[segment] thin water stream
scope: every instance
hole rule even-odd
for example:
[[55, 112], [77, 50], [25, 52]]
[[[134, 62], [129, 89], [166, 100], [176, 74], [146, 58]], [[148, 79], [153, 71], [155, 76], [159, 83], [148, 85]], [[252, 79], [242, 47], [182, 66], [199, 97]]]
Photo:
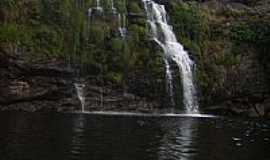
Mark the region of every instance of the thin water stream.
[[85, 86], [86, 85], [82, 84], [75, 83], [74, 85], [75, 87], [77, 96], [80, 101], [81, 105], [81, 112], [85, 112], [85, 99], [84, 90]]

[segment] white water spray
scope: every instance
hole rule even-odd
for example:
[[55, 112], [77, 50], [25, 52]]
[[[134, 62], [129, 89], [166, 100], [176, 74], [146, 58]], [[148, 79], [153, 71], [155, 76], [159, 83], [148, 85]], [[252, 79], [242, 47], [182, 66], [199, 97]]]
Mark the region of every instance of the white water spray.
[[171, 96], [173, 95], [172, 82], [172, 77], [170, 69], [170, 64], [168, 63], [168, 59], [173, 60], [178, 66], [181, 75], [183, 90], [183, 94], [184, 100], [183, 100], [185, 107], [187, 113], [199, 113], [197, 100], [195, 87], [193, 83], [193, 75], [192, 71], [193, 63], [191, 59], [189, 58], [188, 54], [184, 49], [182, 45], [178, 42], [174, 33], [171, 26], [167, 23], [167, 13], [164, 5], [160, 5], [151, 0], [142, 0], [146, 11], [147, 12], [148, 22], [151, 28], [151, 33], [153, 38], [162, 48], [164, 52], [165, 56], [165, 60], [167, 76], [168, 83], [170, 88]]
[[87, 20], [88, 28], [89, 28], [91, 23], [92, 17], [92, 12], [93, 12], [92, 8], [89, 8], [87, 12]]
[[119, 25], [118, 29], [121, 37], [124, 38], [126, 37], [127, 33], [126, 23], [126, 19], [125, 15], [118, 14], [119, 24]]
[[167, 92], [169, 93], [171, 102], [174, 107], [175, 103], [173, 96], [174, 98], [173, 87], [173, 79], [169, 63], [167, 59], [165, 57], [164, 60], [166, 69], [166, 73], [167, 87]]
[[117, 13], [117, 9], [116, 9], [114, 4], [114, 0], [111, 0], [111, 5], [112, 13], [115, 14]]
[[74, 84], [75, 88], [76, 88], [77, 96], [81, 103], [81, 111], [84, 112], [85, 112], [85, 102], [84, 89], [85, 85], [83, 84], [76, 84], [78, 83]]
[[103, 9], [100, 4], [100, 0], [96, 0], [96, 10], [101, 11], [99, 12], [103, 12]]

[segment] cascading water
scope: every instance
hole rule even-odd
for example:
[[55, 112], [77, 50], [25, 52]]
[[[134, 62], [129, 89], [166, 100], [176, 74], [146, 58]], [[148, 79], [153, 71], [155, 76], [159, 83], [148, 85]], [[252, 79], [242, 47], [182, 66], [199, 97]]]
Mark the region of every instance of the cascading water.
[[84, 112], [85, 112], [85, 102], [84, 89], [85, 85], [84, 84], [80, 84], [77, 83], [73, 85], [75, 86], [78, 98], [80, 100], [81, 104], [81, 111]]
[[93, 12], [92, 8], [89, 8], [87, 12], [87, 21], [88, 27], [89, 29], [92, 17], [92, 10]]
[[125, 38], [127, 34], [126, 22], [126, 18], [125, 15], [120, 16], [122, 15], [120, 14], [118, 14], [119, 24], [119, 28], [118, 29], [120, 33], [120, 36], [123, 38]]
[[117, 12], [117, 10], [114, 5], [114, 0], [111, 0], [111, 7], [113, 14], [116, 14]]
[[193, 83], [193, 75], [192, 71], [193, 63], [188, 54], [184, 49], [182, 45], [178, 42], [174, 33], [171, 26], [167, 23], [167, 13], [164, 5], [160, 5], [151, 0], [142, 0], [146, 11], [147, 12], [148, 22], [150, 26], [153, 39], [157, 42], [157, 44], [161, 46], [164, 52], [165, 56], [164, 57], [165, 59], [167, 78], [169, 86], [169, 91], [172, 97], [173, 95], [172, 80], [172, 76], [170, 68], [170, 63], [169, 65], [168, 60], [174, 61], [178, 66], [181, 76], [182, 81], [184, 102], [185, 108], [187, 113], [197, 113], [199, 112], [197, 100], [195, 87]]
[[173, 106], [175, 105], [174, 98], [173, 100], [174, 95], [173, 90], [173, 85], [172, 83], [173, 79], [169, 63], [167, 59], [165, 57], [164, 60], [166, 69], [166, 73], [167, 85], [168, 86], [167, 91], [169, 93], [171, 102]]
[[100, 0], [96, 0], [96, 9], [101, 12], [103, 12], [103, 9], [100, 4]]
[[121, 37], [124, 38], [125, 38], [127, 34], [126, 21], [126, 17], [123, 13], [122, 16], [119, 12], [118, 14], [117, 8], [116, 10], [114, 3], [114, 0], [111, 0], [111, 8], [113, 15], [117, 15], [118, 17], [118, 30], [120, 34]]

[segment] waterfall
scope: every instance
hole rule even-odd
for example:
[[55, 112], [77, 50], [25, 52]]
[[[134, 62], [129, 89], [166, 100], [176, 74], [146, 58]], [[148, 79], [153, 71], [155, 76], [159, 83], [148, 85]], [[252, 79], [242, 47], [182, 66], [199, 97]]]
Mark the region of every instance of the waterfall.
[[117, 13], [117, 10], [114, 5], [114, 0], [111, 0], [111, 5], [112, 13], [115, 14]]
[[97, 9], [98, 8], [100, 7], [100, 0], [96, 0]]
[[92, 8], [89, 8], [87, 12], [87, 21], [88, 27], [89, 29], [92, 18], [92, 10], [93, 12]]
[[100, 4], [100, 0], [96, 0], [96, 9], [101, 12], [103, 12], [103, 9]]
[[122, 14], [122, 15], [119, 13], [118, 12], [114, 5], [114, 0], [111, 0], [111, 8], [113, 15], [117, 15], [118, 17], [118, 30], [120, 34], [121, 37], [124, 38], [126, 37], [127, 33], [126, 22], [126, 18], [125, 14]]
[[111, 0], [111, 8], [113, 15], [119, 16], [118, 17], [118, 30], [120, 34], [121, 37], [124, 38], [125, 38], [127, 34], [126, 21], [126, 17], [123, 13], [122, 16], [119, 12], [118, 14], [117, 8], [116, 10], [114, 3], [114, 0]]
[[[172, 77], [170, 69], [170, 65], [167, 60], [173, 60], [178, 66], [180, 73], [182, 81], [183, 91], [183, 100], [185, 107], [187, 113], [199, 113], [197, 100], [195, 87], [193, 83], [193, 75], [192, 71], [193, 63], [188, 54], [184, 49], [182, 45], [178, 42], [172, 28], [167, 21], [167, 13], [164, 5], [160, 5], [156, 3], [152, 0], [142, 0], [144, 4], [145, 9], [147, 13], [147, 18], [151, 29], [151, 33], [154, 40], [160, 45], [164, 52], [164, 56], [165, 60], [168, 84], [169, 84], [170, 91], [173, 91], [172, 85]], [[173, 92], [169, 94], [172, 94], [173, 96]]]
[[81, 104], [81, 111], [84, 112], [85, 112], [85, 102], [84, 89], [85, 85], [84, 84], [80, 84], [76, 83], [74, 85], [76, 89], [78, 99], [80, 100]]
[[175, 105], [174, 98], [173, 99], [174, 95], [173, 90], [173, 85], [172, 83], [173, 79], [169, 63], [167, 59], [165, 58], [164, 60], [166, 69], [166, 73], [167, 87], [167, 92], [169, 93], [170, 99], [171, 102], [173, 106]]
[[121, 37], [124, 38], [126, 37], [127, 33], [126, 23], [126, 19], [125, 15], [118, 14], [119, 24], [119, 25], [118, 29]]

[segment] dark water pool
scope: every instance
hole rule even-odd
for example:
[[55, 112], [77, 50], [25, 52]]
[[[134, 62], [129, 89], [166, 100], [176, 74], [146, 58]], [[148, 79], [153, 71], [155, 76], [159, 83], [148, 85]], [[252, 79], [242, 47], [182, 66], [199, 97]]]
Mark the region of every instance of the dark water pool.
[[270, 160], [270, 121], [248, 120], [231, 120], [227, 118], [158, 117], [104, 115], [84, 114], [50, 114], [28, 113], [12, 113], [2, 112], [0, 115], [0, 159], [3, 160]]

